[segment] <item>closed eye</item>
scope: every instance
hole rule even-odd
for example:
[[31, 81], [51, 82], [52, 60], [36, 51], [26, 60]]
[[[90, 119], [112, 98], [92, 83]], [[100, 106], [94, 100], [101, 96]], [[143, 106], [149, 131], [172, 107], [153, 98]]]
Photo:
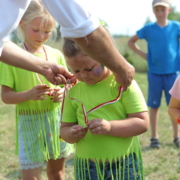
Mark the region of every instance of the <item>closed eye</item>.
[[45, 31], [46, 35], [47, 34], [51, 33], [51, 31]]
[[84, 69], [87, 71], [92, 71], [93, 68], [88, 68], [90, 69]]
[[38, 32], [40, 30], [33, 29], [34, 32]]

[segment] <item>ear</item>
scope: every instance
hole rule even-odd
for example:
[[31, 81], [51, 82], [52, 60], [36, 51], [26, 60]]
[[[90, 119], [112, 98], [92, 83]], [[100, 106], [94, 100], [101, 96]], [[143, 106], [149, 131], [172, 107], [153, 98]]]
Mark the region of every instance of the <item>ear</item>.
[[21, 19], [19, 25], [20, 23], [20, 25], [23, 29], [25, 25], [24, 24], [24, 20]]
[[172, 9], [173, 8], [169, 8], [169, 13], [171, 13]]

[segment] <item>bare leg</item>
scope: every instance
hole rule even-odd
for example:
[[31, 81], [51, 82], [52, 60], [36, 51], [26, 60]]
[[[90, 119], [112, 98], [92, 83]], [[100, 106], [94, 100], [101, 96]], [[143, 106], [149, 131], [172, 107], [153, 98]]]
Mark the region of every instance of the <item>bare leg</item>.
[[41, 178], [41, 167], [39, 168], [25, 170], [21, 170], [22, 175], [22, 179], [25, 180], [40, 180]]
[[173, 136], [174, 138], [178, 137], [178, 126], [177, 122], [176, 122], [171, 119], [171, 121], [173, 129]]
[[49, 180], [65, 180], [65, 158], [60, 158], [62, 159], [53, 160], [49, 160], [47, 163], [47, 175]]
[[179, 148], [180, 146], [180, 138], [178, 137], [179, 135], [178, 130], [178, 126], [177, 122], [171, 119], [171, 121], [173, 129], [173, 142], [175, 145], [175, 146]]
[[158, 127], [158, 120], [159, 108], [150, 108], [150, 117], [151, 131], [151, 137], [154, 138], [158, 138], [158, 129], [157, 131]]

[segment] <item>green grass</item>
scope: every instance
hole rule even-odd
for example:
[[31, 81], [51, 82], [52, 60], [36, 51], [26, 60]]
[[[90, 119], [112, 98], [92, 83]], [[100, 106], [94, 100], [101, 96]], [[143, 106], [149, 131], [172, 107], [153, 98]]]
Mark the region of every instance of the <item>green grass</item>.
[[[115, 44], [119, 52], [125, 57], [128, 62], [130, 62], [135, 68], [137, 73], [138, 72], [146, 72], [147, 70], [147, 64], [146, 60], [143, 59], [135, 53], [128, 47], [127, 43], [129, 38], [127, 37], [123, 37], [119, 38], [115, 38], [114, 41], [115, 39]], [[147, 52], [146, 42], [143, 40], [139, 40], [138, 42], [137, 40], [137, 44], [141, 49], [142, 51]]]
[[[150, 138], [151, 132], [150, 134], [150, 129], [145, 133], [139, 136], [140, 142], [142, 147], [142, 151], [144, 167], [146, 180], [179, 180], [180, 178], [180, 171], [177, 169], [180, 164], [178, 160], [179, 149], [178, 149], [174, 146], [172, 142], [173, 140], [173, 132], [170, 120], [170, 118], [167, 112], [167, 108], [164, 95], [163, 96], [161, 103], [160, 111], [159, 116], [158, 127], [159, 137], [162, 145], [162, 149], [149, 149]], [[146, 74], [144, 73], [136, 73], [135, 78], [139, 85], [143, 93], [145, 98], [147, 97], [147, 83]]]
[[[179, 150], [173, 146], [172, 142], [173, 138], [172, 128], [169, 116], [167, 112], [167, 108], [164, 97], [163, 95], [159, 116], [159, 123], [158, 121], [159, 129], [159, 137], [162, 144], [162, 148], [158, 150], [153, 150], [148, 148], [150, 141], [150, 130], [143, 134], [139, 136], [140, 141], [142, 148], [142, 153], [146, 180], [180, 180], [180, 171], [178, 171], [178, 164], [179, 166], [178, 158]], [[19, 169], [18, 160], [14, 153], [15, 149], [15, 110], [13, 105], [4, 105], [0, 99], [0, 158], [0, 180], [21, 180], [21, 174]], [[127, 46], [127, 42], [128, 38], [119, 38], [115, 39], [117, 46], [119, 50], [122, 54], [128, 53], [130, 55], [129, 57], [132, 61], [136, 69], [136, 73], [135, 78], [139, 85], [146, 100], [147, 97], [147, 82], [146, 73], [141, 73], [147, 71], [147, 66], [146, 62], [141, 58], [132, 52]], [[73, 155], [67, 159], [66, 166], [66, 180], [73, 180]], [[146, 43], [140, 40], [139, 45], [146, 52]], [[52, 46], [61, 49], [61, 44], [57, 43], [51, 43]], [[44, 167], [42, 174], [43, 180], [47, 180]]]

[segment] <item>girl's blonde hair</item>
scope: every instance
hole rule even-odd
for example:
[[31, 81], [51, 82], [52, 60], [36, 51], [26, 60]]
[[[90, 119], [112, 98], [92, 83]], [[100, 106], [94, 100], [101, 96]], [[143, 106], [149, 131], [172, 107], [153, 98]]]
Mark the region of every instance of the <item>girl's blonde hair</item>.
[[[24, 24], [28, 24], [30, 22], [35, 18], [40, 17], [42, 18], [42, 21], [40, 27], [43, 27], [47, 22], [48, 21], [52, 21], [53, 23], [52, 33], [54, 38], [56, 37], [56, 22], [50, 14], [45, 8], [41, 2], [40, 0], [32, 0], [27, 9], [23, 17], [22, 18]], [[24, 41], [25, 37], [23, 29], [21, 26], [21, 24], [19, 24], [17, 30], [17, 34], [20, 40]]]

